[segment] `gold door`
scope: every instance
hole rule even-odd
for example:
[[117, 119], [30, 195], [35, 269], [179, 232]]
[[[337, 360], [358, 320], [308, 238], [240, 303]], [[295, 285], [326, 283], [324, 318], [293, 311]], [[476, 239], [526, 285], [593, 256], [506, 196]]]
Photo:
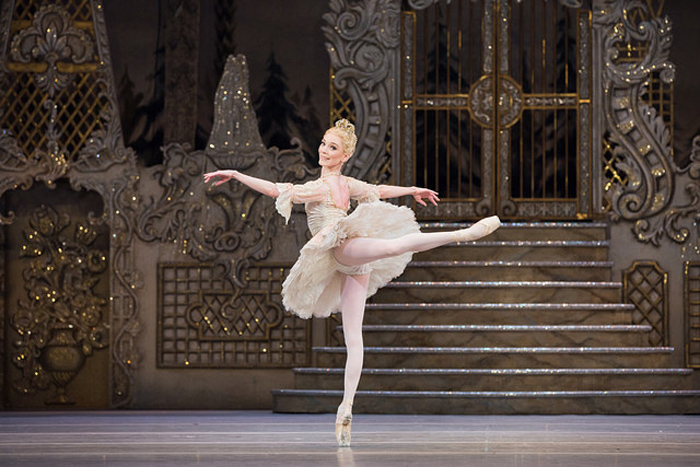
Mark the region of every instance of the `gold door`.
[[408, 136], [401, 138], [401, 178], [403, 183], [437, 189], [443, 202], [437, 207], [417, 208], [419, 217], [425, 219], [467, 219], [495, 213], [509, 219], [581, 219], [591, 216], [590, 161], [590, 56], [591, 16], [589, 10], [569, 7], [558, 1], [532, 0], [521, 2], [514, 0], [458, 0], [435, 2], [426, 7], [403, 12], [402, 27], [401, 128]]

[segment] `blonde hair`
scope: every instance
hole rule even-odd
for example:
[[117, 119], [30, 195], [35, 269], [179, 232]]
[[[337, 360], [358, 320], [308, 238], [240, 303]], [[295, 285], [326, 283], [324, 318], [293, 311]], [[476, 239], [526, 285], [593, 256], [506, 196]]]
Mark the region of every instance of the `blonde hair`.
[[355, 150], [357, 142], [357, 137], [355, 133], [355, 126], [346, 119], [341, 119], [336, 121], [333, 127], [332, 127], [327, 131], [333, 130], [337, 131], [341, 138], [345, 155], [352, 155]]

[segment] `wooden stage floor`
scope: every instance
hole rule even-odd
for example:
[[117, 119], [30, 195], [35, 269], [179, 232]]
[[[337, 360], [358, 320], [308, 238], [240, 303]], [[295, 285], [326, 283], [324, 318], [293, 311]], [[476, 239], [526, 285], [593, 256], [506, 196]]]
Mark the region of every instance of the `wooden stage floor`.
[[615, 466], [620, 467], [664, 466], [700, 466], [700, 416], [508, 416], [356, 415], [353, 424], [353, 447], [339, 449], [335, 444], [332, 414], [282, 414], [260, 411], [112, 411], [105, 412], [0, 412], [0, 465], [5, 466], [292, 466], [539, 466]]

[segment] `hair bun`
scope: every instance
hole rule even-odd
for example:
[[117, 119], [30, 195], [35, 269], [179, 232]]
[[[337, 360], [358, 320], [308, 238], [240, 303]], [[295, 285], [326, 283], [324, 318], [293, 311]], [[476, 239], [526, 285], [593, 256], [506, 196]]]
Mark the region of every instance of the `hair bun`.
[[335, 123], [335, 128], [339, 130], [344, 131], [350, 134], [354, 134], [355, 132], [355, 127], [351, 122], [346, 119], [342, 118], [344, 119], [337, 120]]
[[336, 121], [333, 128], [332, 128], [340, 133], [343, 141], [344, 149], [345, 154], [349, 154], [351, 155], [354, 153], [357, 142], [357, 137], [355, 131], [355, 126], [347, 119], [343, 118]]

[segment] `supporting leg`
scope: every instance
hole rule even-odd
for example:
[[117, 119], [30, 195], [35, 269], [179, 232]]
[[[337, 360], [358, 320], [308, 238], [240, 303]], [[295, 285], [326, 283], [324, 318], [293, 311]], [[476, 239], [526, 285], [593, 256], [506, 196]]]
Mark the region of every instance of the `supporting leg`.
[[351, 238], [334, 250], [335, 257], [342, 264], [354, 266], [410, 252], [415, 253], [429, 250], [453, 242], [476, 240], [491, 233], [500, 226], [500, 221], [496, 215], [482, 220], [468, 228], [456, 231], [440, 232], [422, 232], [409, 234], [393, 239], [381, 239], [361, 237]]
[[347, 353], [344, 384], [344, 394], [343, 399], [339, 407], [336, 422], [336, 436], [339, 446], [350, 446], [352, 411], [352, 406], [361, 375], [364, 354], [362, 330], [366, 293], [369, 279], [369, 275], [345, 276], [343, 279], [341, 291], [341, 301], [343, 330]]

